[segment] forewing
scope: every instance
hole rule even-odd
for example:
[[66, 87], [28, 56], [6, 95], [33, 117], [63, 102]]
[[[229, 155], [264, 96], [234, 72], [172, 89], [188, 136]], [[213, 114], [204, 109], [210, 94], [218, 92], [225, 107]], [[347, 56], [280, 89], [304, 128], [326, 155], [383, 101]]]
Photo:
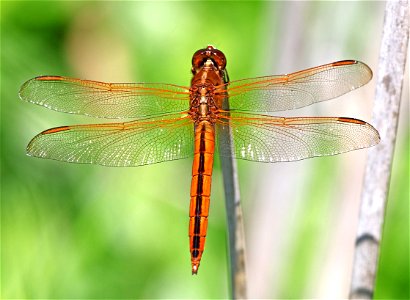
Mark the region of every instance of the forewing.
[[57, 76], [42, 76], [31, 79], [22, 85], [19, 94], [21, 99], [30, 102], [58, 111], [62, 112], [87, 115], [95, 117], [110, 118], [138, 118], [155, 115], [185, 111], [189, 110], [189, 88], [169, 84], [127, 83], [108, 83]]
[[331, 63], [286, 75], [270, 76], [233, 81], [228, 85], [229, 103], [231, 110], [255, 112], [271, 112], [288, 110], [303, 107], [318, 102], [331, 99], [340, 96], [369, 82], [372, 77], [372, 71], [367, 65], [358, 61], [349, 60]]
[[47, 130], [34, 137], [27, 147], [27, 155], [75, 163], [82, 163], [97, 164], [107, 166], [138, 166], [185, 158], [193, 155], [193, 123], [189, 117], [178, 114], [164, 117], [144, 119], [123, 123], [113, 123], [89, 125], [65, 126]]
[[[294, 161], [312, 157], [333, 155], [376, 145], [380, 140], [378, 132], [369, 124], [360, 120], [348, 118], [315, 117], [287, 118], [264, 116], [253, 116], [249, 114], [231, 113], [231, 117], [218, 120], [218, 131], [231, 129], [235, 158], [263, 162]], [[229, 145], [226, 140], [218, 140], [222, 156], [231, 156]]]

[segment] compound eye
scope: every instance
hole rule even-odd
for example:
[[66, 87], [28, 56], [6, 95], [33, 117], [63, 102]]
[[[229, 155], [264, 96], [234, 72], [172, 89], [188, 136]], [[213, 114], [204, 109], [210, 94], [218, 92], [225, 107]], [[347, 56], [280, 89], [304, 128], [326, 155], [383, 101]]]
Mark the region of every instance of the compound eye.
[[204, 63], [207, 60], [206, 49], [201, 49], [197, 51], [196, 51], [193, 56], [192, 60], [192, 64], [193, 68], [200, 68]]
[[226, 65], [226, 58], [225, 56], [220, 50], [214, 49], [214, 51], [211, 58], [215, 62], [219, 69], [225, 69]]

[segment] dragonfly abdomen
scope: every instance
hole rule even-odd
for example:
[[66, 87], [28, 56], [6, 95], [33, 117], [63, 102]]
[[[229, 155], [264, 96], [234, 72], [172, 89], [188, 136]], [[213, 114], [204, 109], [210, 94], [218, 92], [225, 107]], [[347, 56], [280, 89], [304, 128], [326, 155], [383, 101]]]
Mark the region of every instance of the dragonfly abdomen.
[[214, 127], [209, 121], [201, 121], [196, 125], [195, 134], [194, 159], [193, 161], [192, 174], [190, 210], [189, 235], [192, 269], [193, 274], [197, 273], [199, 265], [204, 249], [207, 228], [210, 197], [214, 150], [215, 146], [215, 132]]

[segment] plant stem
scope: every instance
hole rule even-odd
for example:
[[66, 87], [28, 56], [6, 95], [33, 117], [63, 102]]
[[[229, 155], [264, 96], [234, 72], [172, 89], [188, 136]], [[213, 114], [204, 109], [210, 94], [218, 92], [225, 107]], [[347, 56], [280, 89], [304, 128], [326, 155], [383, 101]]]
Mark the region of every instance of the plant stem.
[[[231, 126], [218, 125], [219, 149], [220, 154], [224, 153], [226, 156], [220, 156], [223, 176], [226, 209], [228, 228], [228, 246], [230, 273], [231, 292], [233, 299], [247, 299], [246, 284], [245, 253], [245, 241], [242, 210], [240, 200], [240, 194], [236, 162], [234, 158]], [[226, 98], [223, 107], [226, 111], [229, 106]], [[221, 145], [223, 145], [223, 151]]]
[[379, 130], [381, 137], [380, 144], [369, 150], [361, 198], [360, 214], [356, 240], [352, 279], [350, 290], [350, 299], [369, 299], [373, 298], [380, 244], [387, 200], [398, 121], [400, 104], [409, 36], [409, 10], [407, 1], [389, 0], [386, 5], [384, 25], [379, 62], [372, 122], [375, 128]]

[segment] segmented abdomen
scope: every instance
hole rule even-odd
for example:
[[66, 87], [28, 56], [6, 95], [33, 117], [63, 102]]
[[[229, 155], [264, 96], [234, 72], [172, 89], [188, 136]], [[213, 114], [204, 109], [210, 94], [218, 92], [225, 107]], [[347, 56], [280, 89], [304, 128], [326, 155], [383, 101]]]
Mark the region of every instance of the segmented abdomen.
[[213, 164], [213, 160], [215, 144], [215, 130], [213, 125], [207, 121], [201, 121], [196, 125], [195, 132], [194, 161], [193, 161], [192, 174], [190, 211], [189, 234], [192, 270], [193, 275], [197, 273], [204, 247], [207, 229], [209, 207], [210, 199], [211, 183]]

